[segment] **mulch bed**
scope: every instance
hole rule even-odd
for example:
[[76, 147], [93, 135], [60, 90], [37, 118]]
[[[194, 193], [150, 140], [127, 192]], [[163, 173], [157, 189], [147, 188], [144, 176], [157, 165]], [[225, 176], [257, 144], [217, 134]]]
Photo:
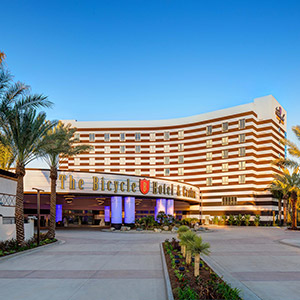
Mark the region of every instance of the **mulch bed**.
[[[216, 290], [216, 284], [224, 282], [223, 280], [214, 273], [212, 269], [201, 260], [200, 274], [197, 279], [194, 275], [194, 263], [187, 265], [185, 258], [175, 258], [181, 262], [175, 266], [177, 267], [174, 270], [172, 267], [171, 259], [164, 246], [163, 248], [164, 252], [168, 269], [169, 275], [170, 280], [174, 298], [176, 300], [180, 299], [175, 288], [182, 287], [187, 284], [193, 289], [196, 290], [198, 295], [199, 295], [199, 299], [224, 299], [223, 295], [219, 294]], [[184, 273], [184, 280], [179, 280], [175, 274], [175, 270], [179, 270], [179, 267], [183, 267], [186, 269], [181, 273]], [[172, 254], [178, 256], [182, 252], [173, 250]]]

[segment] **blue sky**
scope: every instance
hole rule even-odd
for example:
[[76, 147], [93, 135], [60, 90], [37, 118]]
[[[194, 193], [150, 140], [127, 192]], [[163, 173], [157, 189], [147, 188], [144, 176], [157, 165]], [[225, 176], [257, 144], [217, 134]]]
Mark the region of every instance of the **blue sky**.
[[54, 109], [48, 111], [49, 118], [87, 120], [119, 120], [176, 118], [205, 112], [250, 102], [257, 97], [271, 94], [288, 110], [288, 126], [299, 124], [300, 64], [300, 1], [213, 1], [168, 0], [134, 1], [130, 0], [116, 1], [12, 1], [1, 1], [1, 24], [0, 49], [7, 54], [6, 63], [16, 78], [32, 86], [32, 91], [46, 94], [55, 104]]

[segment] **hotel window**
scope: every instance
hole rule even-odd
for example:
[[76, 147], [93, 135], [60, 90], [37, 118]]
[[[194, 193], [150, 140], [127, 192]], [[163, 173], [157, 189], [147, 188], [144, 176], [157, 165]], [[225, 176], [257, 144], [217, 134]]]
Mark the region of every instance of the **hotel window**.
[[104, 146], [104, 153], [110, 153], [110, 146]]
[[120, 173], [125, 174], [126, 172], [126, 170], [124, 169], [120, 169]]
[[228, 137], [222, 137], [222, 145], [228, 145]]
[[168, 157], [164, 157], [164, 164], [169, 164], [170, 162], [170, 157], [166, 156]]
[[74, 165], [80, 165], [80, 158], [79, 157], [75, 157], [74, 160]]
[[222, 122], [222, 130], [223, 132], [227, 132], [228, 130], [228, 122], [224, 122], [223, 124]]
[[207, 165], [206, 168], [206, 173], [212, 173], [212, 165]]
[[184, 144], [180, 143], [179, 145], [178, 143], [178, 150], [179, 152], [184, 151]]
[[74, 142], [79, 142], [80, 138], [80, 133], [75, 133], [74, 136]]
[[206, 185], [208, 186], [212, 186], [212, 178], [208, 177], [210, 178], [206, 178]]
[[246, 155], [245, 151], [246, 151], [245, 147], [241, 147], [240, 149], [239, 147], [239, 156], [242, 157]]
[[156, 158], [154, 157], [150, 157], [150, 164], [155, 164], [156, 162]]
[[206, 155], [206, 160], [212, 160], [212, 152], [207, 152]]
[[141, 133], [140, 132], [136, 132], [135, 135], [135, 141], [141, 141]]
[[89, 133], [89, 142], [94, 142], [95, 140], [95, 134], [93, 133]]
[[89, 158], [89, 165], [95, 165], [95, 158]]
[[246, 162], [244, 161], [240, 161], [239, 164], [239, 170], [245, 170], [246, 168]]
[[178, 168], [178, 175], [184, 175], [184, 168], [180, 167], [182, 168]]
[[95, 147], [93, 146], [89, 146], [91, 147], [89, 153], [93, 153], [91, 154], [95, 153]]
[[179, 130], [178, 133], [178, 139], [183, 139], [184, 137], [184, 131], [183, 130]]
[[120, 141], [125, 141], [126, 136], [125, 133], [120, 133]]
[[228, 206], [229, 205], [237, 205], [237, 197], [222, 197], [222, 205]]
[[239, 143], [244, 143], [245, 141], [245, 134], [239, 134]]
[[136, 158], [135, 159], [135, 164], [137, 165], [141, 165], [141, 159], [142, 158], [138, 157]]
[[208, 139], [210, 140], [206, 140], [206, 146], [207, 148], [211, 148], [212, 146], [212, 139]]
[[212, 133], [212, 125], [210, 125], [206, 127], [206, 135], [211, 135]]
[[137, 145], [136, 147], [135, 145], [135, 153], [141, 153], [141, 146]]
[[245, 119], [240, 119], [239, 122], [239, 129], [244, 129], [245, 127]]
[[109, 157], [105, 157], [104, 160], [104, 165], [110, 165], [110, 158]]
[[245, 175], [239, 175], [239, 182], [240, 184], [244, 184], [245, 183], [245, 179], [246, 179]]
[[108, 142], [109, 140], [110, 142], [110, 134], [109, 133], [105, 133], [104, 136], [104, 141]]
[[156, 149], [155, 145], [150, 145], [150, 153], [155, 153], [155, 149]]
[[120, 157], [120, 165], [125, 165], [126, 163], [126, 158], [124, 157]]
[[153, 177], [157, 174], [156, 173], [155, 169], [150, 169], [150, 176], [154, 176]]
[[135, 175], [140, 176], [141, 174], [141, 169], [135, 169]]
[[164, 152], [170, 152], [170, 145], [164, 145]]
[[164, 134], [164, 140], [170, 140], [170, 132], [169, 131], [165, 131]]
[[224, 185], [228, 184], [228, 177], [226, 176], [224, 177], [222, 177], [222, 184]]
[[155, 141], [156, 137], [156, 136], [155, 132], [151, 132], [150, 135], [150, 141]]
[[228, 150], [222, 150], [222, 158], [228, 158]]
[[120, 153], [125, 153], [125, 146], [121, 145], [120, 148]]
[[164, 170], [164, 176], [169, 176], [170, 174], [170, 170], [171, 169], [167, 168], [165, 169]]
[[93, 169], [88, 170], [91, 172], [95, 172], [97, 170]]
[[224, 172], [228, 171], [228, 163], [223, 163], [222, 166], [222, 171]]
[[180, 155], [179, 157], [178, 155], [178, 163], [184, 163], [184, 156]]

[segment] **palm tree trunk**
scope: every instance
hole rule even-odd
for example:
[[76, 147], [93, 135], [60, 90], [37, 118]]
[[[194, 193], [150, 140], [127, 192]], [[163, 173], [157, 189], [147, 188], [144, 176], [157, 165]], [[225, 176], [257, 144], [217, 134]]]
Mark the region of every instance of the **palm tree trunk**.
[[19, 245], [23, 245], [25, 237], [24, 232], [24, 207], [23, 203], [24, 199], [24, 194], [23, 179], [25, 175], [25, 168], [23, 164], [17, 163], [16, 168], [17, 181], [16, 200], [15, 214], [16, 226], [16, 238]]
[[194, 275], [195, 277], [199, 276], [200, 262], [200, 255], [198, 252], [196, 255], [195, 253], [194, 268]]
[[282, 220], [282, 201], [281, 203], [282, 199], [278, 199], [278, 209], [279, 215], [278, 213], [279, 222], [279, 226], [281, 226]]
[[292, 229], [296, 229], [297, 227], [296, 209], [297, 195], [297, 193], [295, 192], [293, 192], [291, 196], [292, 204]]
[[283, 225], [286, 226], [287, 224], [287, 199], [286, 195], [283, 199], [283, 204], [284, 220]]
[[186, 261], [187, 265], [190, 265], [191, 263], [191, 251], [189, 250], [187, 250], [186, 255]]
[[55, 237], [56, 217], [56, 192], [57, 172], [57, 168], [55, 167], [51, 167], [50, 170], [51, 187], [50, 204], [50, 224], [48, 230], [47, 237], [50, 239], [54, 239]]

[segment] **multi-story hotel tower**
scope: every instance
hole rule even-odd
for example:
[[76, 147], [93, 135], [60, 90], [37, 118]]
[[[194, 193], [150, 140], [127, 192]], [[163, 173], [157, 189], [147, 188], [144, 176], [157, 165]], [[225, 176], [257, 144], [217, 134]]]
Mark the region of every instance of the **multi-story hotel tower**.
[[[67, 120], [63, 121], [76, 127], [75, 139], [80, 143], [90, 144], [94, 147], [89, 153], [85, 153], [61, 162], [60, 169], [65, 171], [106, 172], [155, 177], [180, 181], [198, 186], [202, 195], [202, 217], [228, 214], [260, 214], [263, 220], [267, 220], [272, 216], [272, 212], [278, 210], [278, 202], [265, 190], [272, 180], [273, 174], [279, 170], [270, 163], [275, 159], [285, 155], [285, 148], [279, 141], [286, 136], [286, 112], [273, 96], [265, 96], [247, 104], [184, 118], [149, 121], [83, 121]], [[199, 206], [193, 205], [190, 212], [191, 215], [199, 215]]]

